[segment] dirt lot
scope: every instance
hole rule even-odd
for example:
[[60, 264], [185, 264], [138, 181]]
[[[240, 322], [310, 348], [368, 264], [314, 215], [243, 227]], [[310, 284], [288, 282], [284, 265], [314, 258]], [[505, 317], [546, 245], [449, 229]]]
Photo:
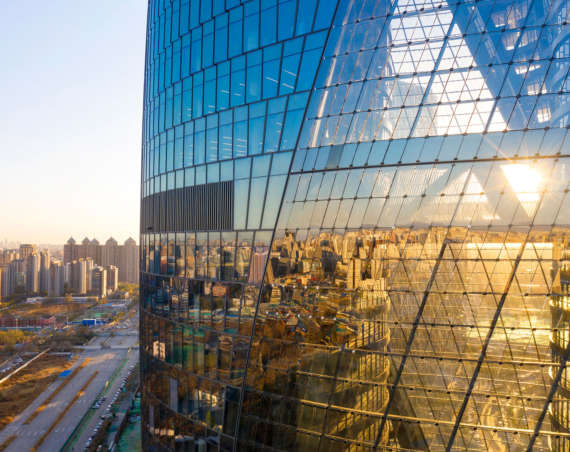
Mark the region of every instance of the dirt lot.
[[76, 303], [64, 303], [44, 302], [40, 304], [34, 304], [20, 303], [9, 308], [4, 313], [17, 317], [29, 318], [54, 315], [57, 316], [69, 316], [70, 318], [84, 311], [88, 305]]
[[28, 406], [46, 387], [54, 381], [61, 372], [71, 366], [72, 362], [63, 356], [46, 355], [34, 362], [6, 382], [0, 386], [0, 430], [13, 420], [15, 416]]

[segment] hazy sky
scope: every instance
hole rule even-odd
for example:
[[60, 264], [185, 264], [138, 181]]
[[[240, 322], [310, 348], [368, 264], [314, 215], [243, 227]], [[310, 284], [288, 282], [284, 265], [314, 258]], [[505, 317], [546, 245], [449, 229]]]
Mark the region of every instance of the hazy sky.
[[138, 241], [141, 125], [146, 14], [147, 0], [18, 0], [2, 2], [0, 17], [0, 223], [0, 239], [38, 243], [63, 243], [71, 234], [78, 241], [86, 236], [104, 241], [111, 235], [120, 241], [132, 236]]

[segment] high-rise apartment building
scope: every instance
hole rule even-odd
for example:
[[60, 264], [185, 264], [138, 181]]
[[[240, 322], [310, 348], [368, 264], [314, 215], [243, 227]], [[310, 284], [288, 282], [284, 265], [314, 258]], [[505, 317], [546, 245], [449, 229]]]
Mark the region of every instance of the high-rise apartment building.
[[102, 260], [101, 265], [106, 266], [113, 265], [118, 267], [120, 263], [120, 255], [118, 242], [114, 238], [110, 237], [105, 243], [102, 247], [101, 255]]
[[22, 292], [26, 292], [26, 276], [27, 270], [26, 263], [25, 259], [15, 259], [10, 262], [9, 267], [9, 292], [12, 294], [17, 291]]
[[51, 263], [49, 250], [41, 250], [40, 253], [40, 260], [39, 283], [39, 294], [48, 294], [49, 290], [50, 278], [50, 269]]
[[72, 262], [69, 262], [64, 264], [64, 284], [66, 284], [70, 289], [72, 286], [72, 272], [73, 266]]
[[107, 289], [106, 289], [108, 293], [112, 293], [118, 290], [119, 276], [119, 269], [115, 266], [111, 265], [107, 267], [106, 266], [107, 276]]
[[87, 273], [86, 282], [86, 293], [89, 293], [92, 289], [92, 273], [94, 269], [96, 267], [95, 263], [92, 258], [87, 258], [85, 259], [86, 265], [86, 275]]
[[8, 264], [13, 260], [19, 258], [19, 254], [18, 251], [14, 250], [3, 250], [0, 254], [0, 265], [4, 264]]
[[92, 290], [96, 293], [98, 297], [102, 298], [106, 296], [107, 292], [107, 271], [105, 268], [98, 266], [92, 270]]
[[26, 292], [29, 294], [39, 294], [40, 290], [40, 276], [41, 262], [40, 257], [34, 250], [34, 254], [29, 254], [23, 253], [27, 256], [22, 260], [24, 260], [25, 270], [25, 282]]
[[300, 451], [447, 450], [570, 450], [570, 382], [566, 368], [569, 356], [570, 162], [569, 1], [532, 0], [457, 2], [364, 0], [150, 0], [148, 10], [142, 156], [141, 242], [141, 339], [143, 448], [147, 450]]
[[75, 240], [71, 237], [64, 245], [64, 265], [73, 261], [79, 259], [79, 246], [77, 245]]
[[89, 246], [91, 242], [87, 237], [85, 237], [79, 246], [79, 258], [85, 258], [89, 257]]
[[37, 248], [35, 245], [29, 244], [21, 244], [19, 250], [19, 256], [21, 259], [25, 259], [30, 256], [37, 253]]
[[53, 261], [50, 267], [50, 274], [49, 287], [48, 292], [49, 296], [60, 297], [64, 295], [65, 275], [65, 267], [61, 261]]
[[66, 264], [81, 259], [92, 259], [94, 267], [98, 265], [103, 267], [114, 266], [119, 269], [119, 281], [124, 282], [135, 283], [139, 283], [139, 248], [134, 239], [128, 238], [123, 245], [119, 245], [117, 241], [111, 237], [102, 246], [96, 239], [90, 240], [85, 237], [79, 246], [71, 237], [64, 246], [64, 263]]
[[135, 240], [129, 237], [119, 249], [120, 260], [118, 265], [119, 271], [119, 280], [130, 283], [138, 283], [139, 273], [139, 248], [136, 244]]
[[92, 259], [95, 263], [97, 263], [101, 262], [101, 247], [97, 239], [92, 239], [87, 246], [86, 257], [88, 257]]
[[73, 290], [75, 294], [80, 295], [86, 294], [88, 291], [88, 277], [90, 280], [91, 274], [87, 271], [90, 265], [87, 259], [80, 258], [80, 259], [71, 263], [71, 285]]
[[13, 288], [11, 284], [11, 266], [9, 263], [0, 264], [0, 299], [4, 299], [9, 296], [13, 293]]

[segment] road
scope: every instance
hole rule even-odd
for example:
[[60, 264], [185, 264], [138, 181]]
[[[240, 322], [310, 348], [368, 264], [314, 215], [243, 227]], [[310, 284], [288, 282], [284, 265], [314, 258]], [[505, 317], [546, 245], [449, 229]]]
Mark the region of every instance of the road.
[[78, 439], [73, 443], [73, 447], [68, 448], [67, 450], [77, 451], [81, 451], [85, 449], [85, 445], [87, 441], [94, 433], [97, 424], [101, 416], [106, 414], [106, 410], [112, 403], [112, 398], [114, 394], [118, 392], [123, 384], [122, 380], [126, 377], [131, 370], [131, 366], [135, 366], [139, 358], [138, 349], [135, 347], [118, 366], [119, 371], [113, 381], [110, 381], [109, 386], [101, 396], [105, 396], [106, 399], [97, 410], [91, 410], [91, 417], [86, 419], [77, 435]]
[[[88, 422], [84, 422], [79, 433], [79, 439], [75, 444], [75, 450], [83, 450], [88, 437], [92, 435], [94, 427], [110, 402], [110, 398], [122, 384], [122, 378], [127, 374], [130, 366], [136, 363], [138, 359], [136, 319], [128, 319], [118, 328], [106, 328], [88, 344], [93, 347], [81, 350], [78, 358], [71, 369], [82, 367], [74, 376], [36, 417], [27, 424], [25, 422], [63, 382], [64, 378], [59, 378], [42, 393], [11, 423], [0, 432], [0, 444], [13, 437], [5, 452], [19, 452], [32, 449], [44, 435], [45, 438], [37, 448], [38, 452], [51, 452], [60, 450], [82, 420], [90, 412], [94, 412]], [[89, 410], [100, 394], [104, 390], [108, 381], [110, 385], [105, 392], [108, 399], [102, 407], [97, 410]], [[116, 372], [115, 378], [109, 382]]]

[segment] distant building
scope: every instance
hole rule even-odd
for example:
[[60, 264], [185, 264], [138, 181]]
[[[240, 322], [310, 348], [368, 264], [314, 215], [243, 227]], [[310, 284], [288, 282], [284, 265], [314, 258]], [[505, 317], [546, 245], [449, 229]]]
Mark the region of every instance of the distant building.
[[4, 294], [4, 274], [6, 266], [2, 265], [0, 265], [0, 302], [6, 296], [8, 296]]
[[94, 266], [102, 266], [106, 268], [110, 266], [116, 266], [119, 273], [118, 277], [119, 281], [133, 283], [138, 283], [139, 273], [139, 248], [134, 239], [130, 238], [125, 241], [123, 245], [119, 245], [117, 241], [112, 237], [107, 240], [103, 246], [96, 239], [90, 240], [87, 237], [82, 240], [81, 244], [77, 244], [73, 238], [70, 238], [64, 246], [64, 265], [80, 259], [92, 259]]
[[5, 250], [0, 253], [0, 265], [5, 264], [9, 264], [12, 260], [17, 259], [19, 258], [19, 254], [18, 251], [14, 250]]
[[120, 254], [118, 242], [114, 238], [110, 237], [106, 242], [104, 246], [102, 247], [101, 256], [102, 261], [101, 264], [106, 267], [111, 265], [119, 267], [120, 263]]
[[75, 294], [87, 294], [87, 271], [88, 265], [86, 259], [80, 259], [76, 261], [73, 261], [72, 266], [71, 276], [72, 282], [72, 287]]
[[79, 249], [74, 239], [71, 237], [64, 245], [64, 264], [70, 263], [79, 258]]
[[61, 261], [56, 261], [51, 264], [50, 269], [50, 276], [48, 294], [50, 296], [59, 297], [64, 295], [65, 271], [65, 267]]
[[89, 249], [90, 241], [86, 236], [82, 241], [78, 248], [79, 248], [79, 258], [85, 258], [89, 257], [88, 254]]
[[138, 283], [139, 263], [139, 250], [134, 239], [130, 238], [124, 242], [124, 245], [120, 247], [119, 278], [120, 281], [131, 283]]
[[24, 259], [33, 254], [37, 252], [36, 246], [31, 244], [21, 244], [20, 246], [20, 250], [19, 254], [21, 259]]
[[92, 290], [98, 297], [102, 298], [106, 296], [107, 292], [107, 270], [104, 268], [99, 266], [94, 268], [92, 272]]
[[39, 293], [40, 285], [40, 256], [37, 254], [29, 254], [24, 258], [25, 262], [25, 286], [27, 294], [34, 294]]
[[14, 262], [17, 259], [11, 259], [0, 264], [0, 300], [5, 298], [13, 294], [16, 286], [15, 281], [16, 267], [18, 264]]
[[87, 247], [87, 257], [88, 257], [92, 258], [95, 263], [95, 264], [100, 265], [101, 263], [101, 247], [99, 242], [95, 239], [94, 239], [92, 240], [91, 240]]
[[9, 283], [8, 288], [9, 294], [15, 293], [17, 288], [25, 289], [25, 278], [26, 274], [25, 267], [25, 263], [24, 259], [15, 259], [9, 263]]
[[107, 273], [107, 291], [110, 293], [114, 292], [119, 289], [118, 288], [119, 276], [119, 269], [115, 266], [110, 266], [106, 267]]
[[89, 257], [87, 257], [86, 259], [85, 257], [86, 267], [86, 293], [90, 292], [92, 289], [92, 274], [93, 270], [97, 267], [93, 259]]
[[50, 273], [50, 255], [49, 250], [44, 250], [40, 252], [40, 260], [39, 283], [39, 293], [49, 293]]
[[73, 266], [72, 262], [69, 262], [64, 264], [64, 283], [71, 287], [73, 282], [72, 281], [72, 272]]

